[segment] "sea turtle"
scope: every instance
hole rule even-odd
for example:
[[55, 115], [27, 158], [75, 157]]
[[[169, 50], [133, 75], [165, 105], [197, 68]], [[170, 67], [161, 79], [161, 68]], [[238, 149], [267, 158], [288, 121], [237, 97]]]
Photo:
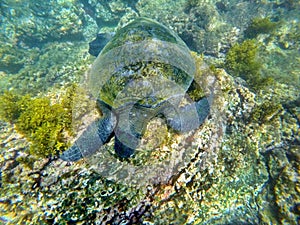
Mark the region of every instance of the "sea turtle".
[[188, 94], [192, 89], [200, 88], [194, 80], [195, 69], [195, 63], [186, 44], [171, 30], [155, 21], [147, 18], [138, 18], [119, 30], [106, 45], [96, 59], [87, 78], [87, 86], [92, 95], [97, 99], [97, 103], [103, 113], [103, 117], [91, 123], [83, 133], [75, 142], [73, 146], [61, 154], [60, 158], [67, 161], [76, 161], [82, 158], [93, 154], [114, 135], [116, 140], [114, 146], [117, 157], [126, 158], [133, 156], [149, 121], [155, 117], [164, 118], [169, 127], [178, 132], [184, 132], [194, 130], [201, 125], [209, 113], [209, 104], [207, 98], [203, 95], [196, 101], [191, 100]]

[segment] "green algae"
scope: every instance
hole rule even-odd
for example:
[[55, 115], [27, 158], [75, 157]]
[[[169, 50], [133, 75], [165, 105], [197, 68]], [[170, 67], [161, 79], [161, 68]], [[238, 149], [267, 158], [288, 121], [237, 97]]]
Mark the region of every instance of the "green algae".
[[[227, 145], [230, 150], [219, 155], [226, 157], [226, 162], [233, 162], [233, 171], [228, 165], [225, 179], [220, 175], [209, 176], [209, 172], [201, 172], [201, 179], [195, 175], [187, 190], [177, 188], [177, 199], [171, 198], [155, 207], [156, 223], [174, 223], [183, 224], [186, 220], [192, 224], [201, 224], [209, 218], [220, 218], [205, 224], [229, 224], [231, 216], [224, 218], [224, 211], [219, 210], [223, 207], [229, 209], [229, 214], [233, 214], [237, 211], [236, 202], [245, 199], [244, 204], [251, 208], [260, 210], [259, 215], [261, 222], [266, 224], [283, 222], [284, 214], [279, 214], [281, 218], [274, 219], [274, 208], [290, 213], [284, 218], [293, 218], [292, 211], [290, 201], [299, 202], [299, 183], [297, 192], [294, 188], [296, 180], [286, 180], [292, 178], [290, 170], [296, 175], [298, 171], [290, 169], [290, 152], [286, 152], [286, 148], [281, 150], [283, 155], [289, 155], [288, 159], [283, 160], [275, 154], [270, 154], [269, 166], [271, 175], [276, 172], [273, 180], [275, 184], [270, 189], [264, 188], [262, 194], [257, 196], [258, 201], [250, 205], [247, 197], [254, 192], [251, 188], [257, 186], [245, 174], [254, 172], [248, 176], [254, 178], [262, 174], [266, 175], [263, 166], [257, 167], [255, 156], [249, 158], [254, 161], [244, 160], [245, 153], [239, 150], [248, 147], [248, 144], [243, 144], [246, 138], [254, 136], [251, 130], [242, 137], [237, 136], [245, 131], [239, 128], [232, 136]], [[24, 214], [19, 212], [24, 208], [31, 209], [33, 200], [37, 201], [37, 194], [41, 189], [33, 190], [23, 187], [21, 191], [21, 203], [14, 197], [12, 207], [6, 211], [14, 211], [21, 219], [13, 224], [23, 223], [34, 224], [49, 224], [56, 220], [61, 224], [82, 223], [99, 220], [99, 215], [106, 215], [114, 210], [123, 206], [125, 201], [121, 202], [122, 197], [130, 202], [135, 192], [121, 188], [111, 192], [110, 186], [104, 185], [94, 180], [102, 178], [84, 176], [77, 170], [69, 177], [71, 185], [65, 185], [63, 178], [42, 193], [42, 198], [48, 196], [47, 202], [35, 202], [39, 210], [44, 210], [49, 217], [43, 221], [37, 219], [43, 217], [43, 212], [35, 212]], [[279, 57], [277, 61], [272, 60], [268, 74], [274, 75], [275, 68], [283, 83], [288, 79], [291, 85], [300, 79], [296, 72], [286, 70], [297, 63], [291, 65], [297, 58], [297, 44], [293, 45], [290, 43], [288, 48], [296, 48], [295, 53], [290, 55], [287, 59], [283, 60], [284, 52], [278, 52]], [[273, 121], [272, 114], [277, 112], [275, 103], [267, 101], [254, 107], [250, 114], [254, 124], [262, 119], [266, 125]], [[299, 40], [297, 33], [291, 32], [287, 36], [293, 44]], [[282, 127], [273, 127], [266, 130], [273, 140], [275, 136], [272, 132], [278, 131]], [[187, 220], [187, 216], [193, 213], [200, 214], [193, 220]], [[253, 165], [253, 171], [251, 166], [245, 166], [244, 171], [239, 171], [240, 167], [246, 162]], [[41, 75], [42, 78], [52, 74], [52, 66], [48, 71]], [[17, 80], [25, 87], [31, 82], [23, 83], [24, 76]], [[269, 106], [271, 107], [270, 113], [265, 113], [264, 110]], [[257, 136], [261, 135], [263, 129], [259, 128], [257, 132]], [[241, 218], [245, 218], [246, 211], [242, 211]], [[43, 87], [49, 87], [50, 82], [44, 83]], [[52, 80], [56, 82], [60, 81], [60, 77]], [[90, 178], [93, 181], [84, 186]], [[285, 223], [296, 224], [294, 220]], [[73, 201], [63, 201], [72, 197]], [[232, 177], [238, 178], [240, 176], [245, 179], [233, 179]], [[105, 210], [102, 210], [102, 203], [105, 204]], [[221, 170], [222, 156], [219, 160]], [[40, 68], [42, 72], [48, 66]], [[269, 183], [265, 182], [263, 186], [267, 187]], [[112, 212], [108, 217], [116, 216]], [[243, 224], [252, 223], [245, 220]], [[55, 166], [55, 170], [63, 169]], [[277, 68], [280, 63], [283, 68]], [[98, 196], [104, 190], [102, 197]], [[35, 90], [42, 90], [36, 86]], [[229, 104], [236, 104], [231, 100]], [[300, 163], [295, 161], [296, 167]], [[263, 183], [263, 179], [256, 183]], [[241, 121], [237, 121], [234, 117], [241, 127]], [[299, 149], [295, 147], [296, 154]], [[97, 218], [90, 216], [96, 214]], [[105, 196], [110, 192], [110, 197]], [[79, 183], [75, 183], [80, 177]], [[71, 192], [67, 196], [65, 192]], [[254, 139], [255, 143], [260, 141]], [[294, 192], [292, 196], [288, 194]], [[261, 160], [260, 156], [257, 161]], [[24, 173], [19, 175], [25, 176]]]
[[257, 35], [262, 34], [267, 34], [271, 33], [277, 28], [278, 24], [278, 22], [272, 22], [269, 17], [264, 17], [266, 18], [253, 18], [248, 26], [244, 32], [245, 37], [251, 39], [257, 37]]
[[[73, 125], [77, 125], [74, 121], [75, 117], [82, 117], [86, 110], [94, 106], [83, 97], [84, 91], [73, 84], [67, 88], [65, 93], [61, 96], [61, 101], [53, 104], [48, 97], [40, 97], [34, 98], [29, 95], [20, 95], [8, 90], [2, 95], [0, 97], [0, 118], [3, 120], [15, 125], [16, 130], [26, 138], [31, 143], [30, 146], [29, 153], [39, 157], [48, 157], [56, 155], [68, 147], [67, 137], [74, 134], [73, 131]], [[85, 110], [80, 110], [77, 108], [85, 106]], [[78, 113], [74, 114], [74, 109]]]
[[61, 104], [51, 104], [49, 99], [44, 97], [38, 98], [32, 98], [28, 95], [22, 96], [9, 92], [5, 92], [0, 98], [1, 101], [0, 106], [0, 114], [2, 119], [15, 124], [16, 130], [25, 136], [31, 143], [29, 153], [35, 155], [42, 157], [48, 157], [52, 155], [55, 155], [60, 151], [64, 150], [67, 146], [64, 136], [64, 131], [70, 130], [69, 119], [67, 119], [67, 110], [65, 110]]
[[249, 118], [250, 121], [260, 124], [267, 124], [272, 122], [276, 116], [277, 115], [279, 115], [279, 112], [283, 109], [281, 104], [275, 101], [266, 100], [259, 105], [255, 107], [254, 107]]
[[244, 42], [236, 44], [230, 48], [226, 56], [224, 65], [225, 69], [229, 71], [232, 75], [241, 77], [245, 80], [252, 89], [257, 90], [261, 89], [271, 84], [274, 80], [269, 76], [262, 76], [261, 71], [262, 65], [259, 60], [258, 57], [259, 46], [255, 40], [245, 40]]
[[[202, 171], [201, 166], [204, 160], [201, 156], [206, 151], [199, 149], [199, 155], [188, 164], [184, 169], [181, 176], [187, 179], [173, 179], [174, 183], [158, 186], [158, 191], [153, 197], [149, 211], [142, 217], [145, 222], [156, 224], [167, 224], [171, 223], [178, 224], [224, 224], [224, 221], [230, 221], [240, 215], [240, 223], [251, 221], [253, 213], [257, 214], [257, 199], [263, 202], [265, 196], [260, 196], [260, 192], [267, 182], [268, 176], [262, 155], [258, 153], [259, 149], [259, 143], [264, 146], [270, 143], [269, 139], [262, 144], [261, 134], [266, 127], [257, 125], [255, 131], [252, 126], [258, 124], [253, 120], [250, 125], [245, 126], [241, 119], [240, 110], [250, 107], [253, 100], [248, 89], [243, 88], [233, 89], [234, 85], [226, 80], [222, 81], [231, 87], [231, 91], [226, 93], [238, 99], [225, 98], [230, 102], [240, 102], [231, 110], [234, 117], [232, 131], [227, 133], [222, 140], [222, 145], [216, 161], [210, 158], [211, 167]], [[31, 181], [19, 190], [14, 190], [14, 194], [26, 191], [31, 194], [26, 196], [35, 196], [37, 192], [42, 196], [37, 203], [36, 197], [25, 197], [23, 202], [5, 206], [7, 211], [11, 211], [11, 207], [17, 207], [18, 211], [22, 207], [30, 208], [26, 201], [38, 206], [37, 210], [27, 214], [18, 214], [21, 222], [36, 223], [51, 223], [55, 221], [60, 224], [83, 223], [87, 221], [102, 223], [113, 223], [118, 220], [118, 216], [128, 215], [132, 212], [142, 199], [150, 197], [142, 194], [137, 188], [131, 189], [123, 185], [119, 185], [112, 182], [108, 182], [100, 176], [94, 173], [87, 172], [84, 164], [69, 167], [63, 166], [57, 166], [62, 162], [58, 160], [56, 164], [42, 171], [44, 181], [43, 186], [36, 189], [30, 189], [30, 185], [33, 185], [36, 178], [31, 177], [26, 179]], [[262, 214], [266, 223], [274, 216], [271, 211], [269, 216]], [[273, 128], [268, 128], [268, 134], [272, 130], [278, 130]], [[225, 73], [219, 74], [219, 78], [223, 78]], [[20, 179], [17, 173], [14, 179]], [[72, 88], [68, 96], [72, 96]], [[292, 181], [288, 184], [292, 187]], [[283, 185], [281, 191], [285, 190]], [[284, 200], [282, 204], [284, 210]], [[297, 198], [294, 194], [292, 197]], [[278, 193], [279, 198], [281, 193]]]
[[[18, 94], [12, 91], [5, 91], [0, 97], [0, 119], [5, 121], [14, 125], [17, 132], [23, 135], [30, 143], [29, 153], [34, 156], [37, 157], [45, 158], [57, 155], [69, 146], [68, 139], [76, 134], [74, 132], [81, 124], [81, 120], [83, 116], [95, 109], [96, 105], [95, 101], [89, 99], [85, 90], [76, 84], [72, 84], [65, 87], [65, 91], [61, 92], [58, 100], [54, 100], [49, 97], [44, 96], [38, 97], [33, 97], [28, 94], [24, 95]], [[20, 162], [26, 162], [24, 160], [20, 159]]]
[[[6, 121], [12, 123], [17, 120], [20, 115], [21, 112], [23, 107], [21, 104], [17, 104], [17, 103], [21, 103], [20, 100], [21, 100], [21, 96], [20, 96], [8, 91], [6, 91], [0, 98], [0, 118], [1, 118]], [[29, 98], [29, 96], [24, 96], [23, 99]]]
[[149, 19], [141, 17], [141, 18], [137, 19], [133, 22], [122, 28], [114, 35], [111, 41], [107, 44], [102, 52], [102, 54], [109, 52], [110, 50], [124, 45], [128, 43], [136, 43], [144, 41], [152, 40], [154, 36], [156, 39], [172, 43], [179, 44], [177, 39], [171, 33], [167, 32], [166, 33], [165, 27], [161, 26], [160, 24], [153, 21]]
[[254, 40], [246, 40], [240, 44], [236, 44], [230, 48], [230, 49], [226, 56], [225, 63], [225, 67], [236, 76], [243, 76], [247, 79], [246, 75], [253, 75], [253, 76], [257, 75], [261, 67], [261, 63], [257, 60], [257, 56], [258, 46]]
[[190, 86], [188, 90], [187, 89], [187, 93], [189, 96], [193, 101], [197, 101], [204, 97], [205, 95], [204, 91], [203, 90], [197, 82], [193, 81]]

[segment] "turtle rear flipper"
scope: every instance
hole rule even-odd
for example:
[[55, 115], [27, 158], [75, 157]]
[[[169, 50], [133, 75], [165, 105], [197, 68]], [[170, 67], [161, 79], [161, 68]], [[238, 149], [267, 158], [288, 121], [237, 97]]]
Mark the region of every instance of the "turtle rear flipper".
[[162, 113], [166, 119], [169, 126], [176, 131], [181, 132], [187, 132], [198, 128], [204, 121], [207, 116], [208, 116], [210, 108], [208, 101], [206, 97], [204, 97], [198, 101], [194, 102], [191, 103], [183, 107], [166, 107], [163, 111]]
[[60, 158], [65, 161], [77, 161], [82, 158], [91, 155], [97, 151], [102, 145], [108, 142], [111, 137], [113, 133], [114, 125], [113, 117], [106, 116], [102, 118], [91, 123], [79, 138], [75, 142], [73, 146], [66, 151], [61, 154]]
[[131, 157], [134, 153], [135, 150], [134, 149], [127, 146], [121, 141], [116, 137], [115, 136], [115, 141], [114, 148], [117, 155], [121, 158], [127, 158]]
[[210, 111], [210, 107], [207, 97], [204, 97], [198, 101], [193, 104], [195, 104], [195, 108], [196, 108], [199, 120], [199, 127], [202, 124], [209, 114]]
[[[140, 121], [134, 120], [137, 119], [133, 115], [134, 113], [138, 113], [138, 111], [132, 110], [136, 108], [135, 107], [129, 106], [127, 106], [117, 114], [118, 122], [114, 130], [115, 138], [115, 144], [114, 146], [116, 154], [121, 158], [127, 158], [131, 157], [134, 153], [135, 150], [140, 143], [142, 134], [144, 129], [145, 122], [144, 120]], [[134, 125], [139, 125], [138, 124], [142, 126], [136, 126]], [[137, 118], [140, 119], [140, 117]]]

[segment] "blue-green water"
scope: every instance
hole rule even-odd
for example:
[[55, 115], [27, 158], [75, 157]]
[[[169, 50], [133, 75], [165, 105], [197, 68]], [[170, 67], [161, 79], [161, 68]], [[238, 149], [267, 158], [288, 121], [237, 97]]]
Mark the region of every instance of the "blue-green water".
[[[300, 1], [207, 1], [115, 0], [107, 1], [85, 0], [52, 0], [47, 2], [2, 0], [0, 4], [0, 128], [0, 224], [300, 224], [299, 138], [300, 36], [299, 30]], [[99, 150], [108, 154], [96, 154], [76, 162], [65, 162], [59, 158], [59, 154], [69, 147], [92, 120], [102, 115], [94, 106], [93, 97], [86, 92], [85, 80], [96, 58], [89, 53], [90, 44], [100, 32], [103, 36], [98, 44], [102, 48], [117, 31], [138, 17], [146, 17], [157, 21], [170, 29], [182, 39], [190, 50], [195, 64], [195, 80], [209, 100], [210, 114], [199, 127], [190, 132], [178, 133], [168, 126], [163, 117], [151, 119], [135, 156], [128, 159], [117, 158], [113, 149], [114, 138]], [[141, 66], [150, 74], [160, 74], [161, 68], [151, 64], [135, 62], [129, 70], [140, 71]], [[186, 58], [161, 61], [171, 63], [178, 62], [184, 68]], [[130, 56], [122, 60], [115, 56], [119, 63], [130, 61]], [[164, 34], [159, 34], [152, 43], [156, 43]], [[198, 93], [189, 89], [188, 93], [192, 96]], [[136, 58], [141, 61], [143, 50]], [[103, 62], [115, 61], [107, 58]]]

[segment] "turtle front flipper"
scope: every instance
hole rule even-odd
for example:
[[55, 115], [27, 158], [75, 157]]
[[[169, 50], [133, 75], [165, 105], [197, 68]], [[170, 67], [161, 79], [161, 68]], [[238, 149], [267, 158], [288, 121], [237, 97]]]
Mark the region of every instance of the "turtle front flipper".
[[69, 149], [65, 151], [60, 155], [60, 159], [65, 160], [63, 161], [75, 162], [81, 159], [82, 157], [83, 159], [83, 156], [79, 148], [76, 144], [76, 142], [74, 145], [69, 148]]
[[114, 125], [113, 116], [106, 116], [102, 118], [91, 123], [79, 138], [75, 141], [74, 145], [60, 155], [60, 158], [65, 161], [77, 161], [82, 158], [89, 156], [94, 153], [104, 144], [108, 142], [113, 133]]
[[170, 106], [170, 105], [164, 109], [162, 113], [166, 119], [169, 126], [175, 130], [179, 132], [187, 132], [198, 128], [204, 121], [207, 116], [208, 116], [210, 109], [209, 103], [206, 97], [202, 97], [199, 101], [193, 102], [182, 107], [178, 107]]

